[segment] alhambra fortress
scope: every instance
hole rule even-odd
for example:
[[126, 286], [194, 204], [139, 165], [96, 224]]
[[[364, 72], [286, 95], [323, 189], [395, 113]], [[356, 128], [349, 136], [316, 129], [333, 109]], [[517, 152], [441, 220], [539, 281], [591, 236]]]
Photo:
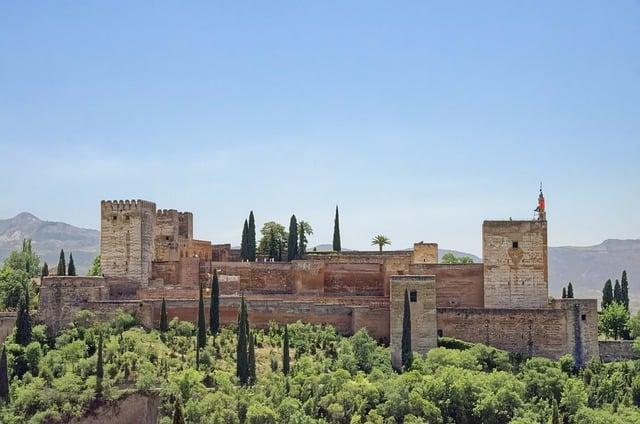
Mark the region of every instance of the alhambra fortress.
[[297, 321], [333, 325], [342, 334], [352, 334], [363, 327], [379, 341], [390, 344], [394, 363], [399, 363], [405, 290], [409, 294], [413, 350], [423, 354], [437, 345], [437, 337], [444, 336], [486, 344], [527, 356], [540, 356], [556, 359], [571, 353], [579, 366], [598, 354], [597, 303], [595, 299], [548, 299], [547, 223], [542, 194], [535, 219], [526, 220], [485, 221], [482, 226], [483, 264], [438, 264], [438, 245], [434, 243], [415, 243], [412, 250], [379, 252], [358, 251], [340, 252], [308, 252], [303, 259], [287, 262], [243, 262], [229, 244], [217, 244], [193, 238], [193, 214], [172, 209], [157, 209], [155, 203], [142, 200], [101, 201], [101, 240], [100, 249], [103, 277], [50, 276], [44, 278], [40, 290], [39, 315], [53, 332], [72, 322], [76, 312], [82, 309], [93, 310], [100, 318], [110, 319], [118, 308], [135, 313], [146, 327], [158, 327], [162, 300], [166, 298], [168, 317], [196, 321], [199, 284], [208, 288], [214, 269], [218, 272], [221, 292], [220, 313], [222, 323], [235, 323], [241, 296], [247, 301], [251, 324], [264, 329], [271, 320], [286, 324]]

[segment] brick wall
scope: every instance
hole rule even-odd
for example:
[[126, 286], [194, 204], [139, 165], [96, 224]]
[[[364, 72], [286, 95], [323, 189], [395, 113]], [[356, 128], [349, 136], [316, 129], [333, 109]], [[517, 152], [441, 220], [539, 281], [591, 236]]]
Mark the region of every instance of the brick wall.
[[640, 358], [640, 354], [635, 350], [634, 345], [635, 342], [631, 340], [610, 340], [606, 341], [599, 341], [599, 349], [600, 357], [603, 362], [610, 362], [624, 360], [635, 360]]
[[436, 300], [438, 308], [449, 307], [456, 307], [471, 308], [484, 306], [484, 291], [483, 264], [457, 264], [453, 265], [445, 264], [412, 264], [409, 273], [413, 275], [434, 275], [436, 278]]

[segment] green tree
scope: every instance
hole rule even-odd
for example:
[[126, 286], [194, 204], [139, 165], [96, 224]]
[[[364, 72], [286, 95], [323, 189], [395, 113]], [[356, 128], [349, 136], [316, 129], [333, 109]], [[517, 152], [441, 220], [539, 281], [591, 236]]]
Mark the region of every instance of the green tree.
[[299, 238], [298, 245], [298, 254], [301, 259], [306, 254], [307, 242], [308, 242], [307, 235], [314, 234], [311, 226], [308, 222], [300, 220], [298, 224], [298, 234]]
[[561, 424], [559, 413], [557, 400], [553, 397], [552, 408], [552, 417], [551, 424]]
[[45, 262], [42, 268], [41, 273], [41, 277], [45, 277], [49, 275], [48, 265], [47, 262]]
[[454, 253], [449, 252], [445, 254], [444, 254], [440, 261], [440, 263], [447, 264], [469, 264], [473, 263], [473, 259], [468, 256], [462, 256], [458, 257], [453, 254]]
[[91, 267], [88, 272], [87, 276], [100, 276], [102, 275], [101, 264], [101, 255], [98, 255], [93, 259]]
[[289, 231], [287, 249], [287, 261], [292, 261], [298, 257], [298, 245], [297, 247], [298, 240], [298, 236], [297, 232], [298, 228], [297, 220], [294, 213], [290, 219]]
[[390, 245], [391, 243], [390, 239], [389, 238], [381, 234], [376, 236], [371, 240], [371, 245], [376, 245], [379, 247], [379, 251], [382, 252], [384, 244], [385, 245]]
[[103, 396], [103, 381], [104, 375], [103, 352], [103, 338], [102, 333], [100, 333], [98, 342], [97, 355], [96, 380], [96, 384], [95, 397], [100, 400]]
[[240, 254], [243, 261], [249, 260], [249, 230], [248, 221], [245, 219], [243, 227], [241, 243], [241, 249]]
[[4, 262], [4, 266], [16, 270], [20, 270], [26, 272], [31, 277], [38, 277], [40, 273], [40, 260], [39, 258], [32, 249], [31, 240], [29, 239], [23, 239], [22, 249], [19, 251], [12, 251]]
[[568, 283], [567, 292], [567, 298], [571, 298], [570, 299], [574, 298], [574, 296], [573, 287], [571, 282]]
[[76, 276], [76, 271], [74, 262], [73, 258], [72, 253], [70, 253], [69, 258], [68, 268], [67, 275], [72, 276]]
[[167, 313], [166, 301], [164, 297], [163, 297], [161, 306], [160, 325], [160, 331], [161, 333], [165, 333], [168, 331], [169, 327]]
[[5, 266], [0, 271], [0, 306], [4, 309], [17, 309], [19, 306], [25, 291], [25, 287], [31, 289], [31, 281], [28, 273], [23, 270], [18, 270]]
[[241, 386], [247, 385], [249, 378], [248, 338], [249, 337], [248, 330], [248, 317], [246, 304], [243, 295], [241, 302], [238, 318], [236, 358], [236, 374], [240, 381]]
[[3, 346], [2, 352], [0, 358], [0, 401], [7, 405], [10, 401], [9, 385], [9, 376], [7, 363], [6, 346]]
[[286, 247], [288, 236], [288, 234], [284, 226], [273, 221], [269, 221], [264, 224], [260, 232], [262, 236], [258, 245], [258, 252], [262, 255], [268, 256], [269, 258], [278, 259], [278, 251]]
[[210, 329], [211, 334], [215, 336], [219, 333], [220, 329], [220, 315], [219, 311], [220, 297], [220, 290], [217, 272], [214, 268], [211, 285], [210, 305], [210, 309], [209, 311], [210, 315], [209, 319]]
[[629, 313], [623, 305], [617, 302], [613, 302], [602, 311], [599, 324], [600, 331], [607, 336], [616, 339], [618, 339], [626, 334], [628, 321], [629, 321]]
[[198, 310], [197, 333], [197, 350], [203, 349], [206, 345], [206, 326], [204, 306], [203, 292], [202, 283], [199, 283], [199, 297]]
[[341, 240], [339, 222], [339, 213], [338, 206], [336, 206], [334, 222], [333, 243], [333, 250], [337, 252], [341, 252]]
[[182, 406], [180, 400], [176, 397], [175, 403], [174, 404], [174, 408], [172, 424], [185, 424], [184, 416], [183, 415]]
[[285, 376], [289, 374], [290, 370], [290, 351], [289, 340], [288, 327], [285, 323], [284, 329], [283, 346], [283, 364], [282, 369]]
[[66, 275], [66, 263], [64, 251], [65, 250], [61, 249], [59, 259], [57, 270], [57, 274], [55, 275], [62, 276]]
[[16, 343], [22, 346], [27, 346], [31, 342], [32, 332], [31, 318], [29, 311], [29, 295], [25, 285], [23, 296], [20, 302], [16, 319], [16, 332], [15, 339]]
[[249, 333], [248, 355], [249, 371], [249, 379], [248, 381], [250, 385], [254, 385], [257, 381], [256, 372], [256, 368], [255, 345], [255, 341], [254, 336], [250, 331]]
[[613, 300], [618, 303], [623, 304], [622, 293], [621, 286], [619, 280], [616, 279], [615, 282], [613, 293]]
[[249, 261], [256, 261], [256, 253], [257, 249], [256, 242], [256, 233], [255, 220], [253, 211], [250, 211], [249, 220], [248, 244]]
[[403, 370], [408, 370], [411, 366], [413, 359], [411, 336], [411, 319], [410, 302], [408, 290], [405, 289], [403, 318], [403, 329], [401, 343], [401, 361]]
[[623, 304], [628, 311], [629, 309], [629, 288], [626, 270], [623, 270], [621, 281], [621, 299]]
[[601, 307], [604, 309], [612, 303], [614, 298], [613, 291], [613, 289], [611, 279], [608, 279], [605, 283], [603, 290], [602, 301]]
[[567, 292], [565, 287], [563, 287], [562, 290], [562, 299], [568, 298], [567, 297]]
[[281, 251], [281, 244], [276, 238], [275, 233], [271, 229], [268, 239], [268, 255], [269, 259], [278, 260], [280, 259]]

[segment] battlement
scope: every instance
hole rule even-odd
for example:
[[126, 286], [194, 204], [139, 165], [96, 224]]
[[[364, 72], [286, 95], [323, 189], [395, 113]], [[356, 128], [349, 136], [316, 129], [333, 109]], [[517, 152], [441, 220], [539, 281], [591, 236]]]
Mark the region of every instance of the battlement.
[[155, 212], [156, 208], [156, 204], [153, 202], [139, 199], [128, 200], [101, 200], [101, 208], [108, 211], [117, 212], [131, 210], [152, 210]]
[[177, 217], [179, 213], [176, 209], [157, 209], [156, 213], [156, 217], [159, 218], [168, 218]]

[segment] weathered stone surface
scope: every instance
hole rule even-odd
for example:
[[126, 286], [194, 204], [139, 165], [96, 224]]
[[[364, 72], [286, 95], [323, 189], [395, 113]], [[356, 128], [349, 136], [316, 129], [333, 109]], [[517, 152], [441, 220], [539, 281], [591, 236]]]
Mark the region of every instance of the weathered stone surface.
[[436, 280], [436, 293], [437, 307], [458, 307], [467, 308], [484, 306], [484, 293], [483, 264], [411, 264], [409, 274], [428, 275], [434, 275]]
[[599, 341], [599, 349], [600, 357], [603, 362], [611, 362], [625, 360], [633, 360], [640, 359], [640, 354], [635, 350], [634, 345], [635, 341], [631, 340], [609, 340], [605, 341]]
[[78, 418], [73, 419], [68, 423], [75, 424], [156, 424], [159, 418], [160, 398], [155, 396], [151, 396], [139, 394], [131, 394], [115, 401], [108, 402]]

